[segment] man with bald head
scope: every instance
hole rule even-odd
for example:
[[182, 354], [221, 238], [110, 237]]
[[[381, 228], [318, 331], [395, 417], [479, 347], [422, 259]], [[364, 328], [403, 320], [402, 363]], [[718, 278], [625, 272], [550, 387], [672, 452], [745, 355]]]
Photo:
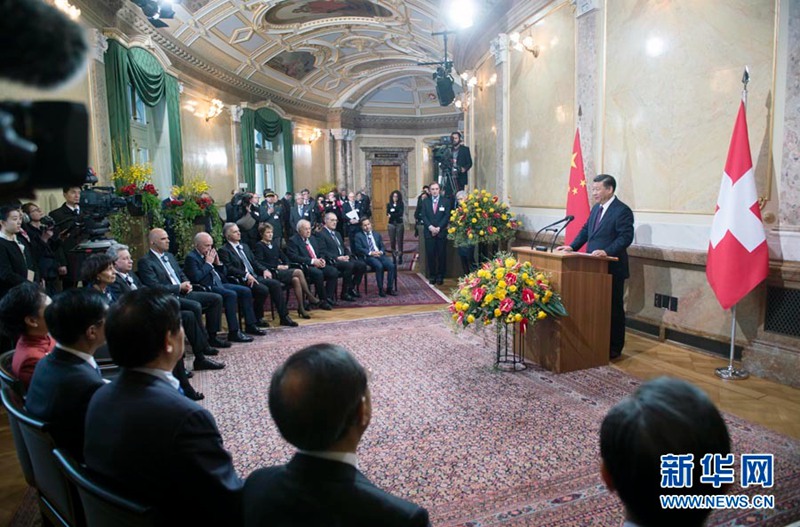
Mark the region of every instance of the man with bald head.
[[[206, 329], [209, 337], [208, 341], [209, 345], [216, 348], [230, 346], [218, 339], [217, 335], [221, 326], [222, 304], [222, 297], [215, 293], [194, 291], [190, 282], [179, 266], [175, 257], [168, 252], [169, 244], [169, 238], [165, 230], [157, 228], [151, 230], [148, 236], [150, 250], [138, 262], [138, 274], [141, 281], [145, 286], [164, 290], [178, 297], [182, 309], [191, 309], [199, 320], [202, 312], [206, 314]], [[204, 361], [200, 366], [195, 362], [195, 369], [217, 369], [209, 359], [207, 365]], [[199, 303], [200, 309], [196, 309]]]
[[[253, 295], [249, 287], [231, 283], [227, 280], [225, 267], [220, 260], [216, 250], [213, 246], [213, 238], [206, 232], [197, 233], [194, 239], [195, 249], [186, 256], [184, 263], [184, 271], [193, 285], [201, 286], [205, 289], [218, 294], [222, 296], [225, 313], [229, 331], [228, 340], [232, 342], [250, 342], [254, 339], [246, 335], [263, 336], [267, 333], [257, 327], [257, 320], [253, 306]], [[244, 315], [246, 336], [241, 332], [239, 321], [239, 314]]]
[[288, 464], [255, 470], [245, 482], [243, 504], [246, 527], [262, 527], [341, 525], [357, 527], [378, 525], [396, 527], [429, 526], [428, 514], [425, 509], [381, 490], [369, 481], [358, 469], [357, 447], [371, 420], [372, 410], [366, 372], [356, 359], [342, 347], [330, 344], [316, 344], [295, 353], [273, 373], [269, 394], [270, 413], [284, 439], [299, 449]]

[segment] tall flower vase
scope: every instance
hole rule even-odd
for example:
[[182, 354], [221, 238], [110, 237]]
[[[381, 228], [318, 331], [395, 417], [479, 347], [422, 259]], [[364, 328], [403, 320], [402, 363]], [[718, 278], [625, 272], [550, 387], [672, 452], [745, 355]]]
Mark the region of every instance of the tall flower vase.
[[[518, 371], [523, 370], [527, 367], [524, 362], [524, 348], [525, 332], [521, 330], [518, 323], [503, 323], [498, 321], [495, 324], [497, 332], [496, 347], [496, 356], [495, 369], [506, 371]], [[514, 336], [515, 332], [520, 332], [519, 337], [515, 339]]]

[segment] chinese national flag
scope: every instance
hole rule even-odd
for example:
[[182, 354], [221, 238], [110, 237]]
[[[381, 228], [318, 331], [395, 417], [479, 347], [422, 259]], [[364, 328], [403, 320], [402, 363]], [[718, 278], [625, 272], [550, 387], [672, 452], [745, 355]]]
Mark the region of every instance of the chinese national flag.
[[768, 249], [760, 212], [750, 149], [744, 101], [741, 101], [729, 149], [710, 235], [706, 273], [709, 283], [723, 309], [731, 308], [767, 277], [769, 262]]
[[[574, 220], [566, 227], [565, 242], [569, 243], [574, 240], [583, 226], [588, 220], [590, 212], [588, 201], [588, 195], [581, 150], [579, 129], [576, 130], [571, 160], [571, 164], [567, 196], [566, 215], [574, 215]], [[585, 245], [578, 250], [584, 253], [585, 249]]]

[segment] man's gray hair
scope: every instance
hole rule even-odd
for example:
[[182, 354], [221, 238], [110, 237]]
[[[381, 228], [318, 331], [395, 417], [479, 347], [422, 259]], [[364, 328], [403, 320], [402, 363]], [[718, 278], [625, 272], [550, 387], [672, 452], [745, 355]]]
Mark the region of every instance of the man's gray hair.
[[115, 262], [119, 257], [119, 252], [124, 251], [130, 251], [129, 246], [122, 244], [117, 243], [113, 244], [107, 249], [106, 254]]
[[203, 239], [207, 236], [211, 236], [206, 232], [199, 232], [194, 236], [193, 241], [195, 248], [201, 241]]
[[302, 219], [298, 221], [296, 225], [296, 230], [299, 232], [300, 227], [304, 224], [307, 224], [310, 228], [311, 226], [311, 225], [310, 221], [303, 219]]
[[231, 229], [237, 226], [237, 224], [232, 222], [228, 222], [223, 225], [222, 233], [223, 231], [223, 236], [227, 239], [228, 234]]

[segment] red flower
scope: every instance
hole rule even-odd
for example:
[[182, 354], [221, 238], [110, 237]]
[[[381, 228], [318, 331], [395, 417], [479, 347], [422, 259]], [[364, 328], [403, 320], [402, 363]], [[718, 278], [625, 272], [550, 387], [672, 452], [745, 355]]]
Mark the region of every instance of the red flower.
[[517, 275], [513, 273], [507, 273], [505, 277], [505, 281], [507, 285], [515, 285], [517, 281]]
[[450, 313], [455, 313], [456, 309], [455, 306], [455, 302], [454, 302], [450, 304], [448, 308]]
[[179, 207], [184, 205], [184, 203], [182, 200], [174, 199], [170, 199], [168, 203], [166, 204], [170, 207]]
[[498, 213], [494, 213], [493, 216], [496, 219], [498, 219], [502, 216]]
[[486, 292], [485, 288], [478, 287], [480, 288], [477, 288], [473, 289], [472, 294], [473, 298], [475, 302], [481, 302]]
[[120, 192], [123, 195], [130, 196], [135, 194], [137, 190], [136, 186], [133, 184], [132, 184], [121, 187]]
[[499, 307], [500, 311], [504, 313], [508, 313], [512, 310], [514, 306], [514, 302], [511, 298], [507, 297], [501, 301]]
[[464, 318], [464, 312], [459, 312], [457, 320], [458, 325], [459, 324], [463, 324]]
[[482, 215], [483, 218], [486, 219], [488, 218], [488, 214], [485, 212], [483, 212]]
[[150, 183], [147, 184], [146, 184], [142, 187], [142, 191], [149, 194], [158, 196], [157, 195], [157, 191], [154, 185]]
[[493, 203], [497, 203], [499, 201], [499, 197], [494, 195], [492, 199]]
[[522, 299], [525, 304], [530, 305], [534, 302], [535, 298], [535, 294], [533, 290], [529, 288], [524, 288], [522, 291]]

